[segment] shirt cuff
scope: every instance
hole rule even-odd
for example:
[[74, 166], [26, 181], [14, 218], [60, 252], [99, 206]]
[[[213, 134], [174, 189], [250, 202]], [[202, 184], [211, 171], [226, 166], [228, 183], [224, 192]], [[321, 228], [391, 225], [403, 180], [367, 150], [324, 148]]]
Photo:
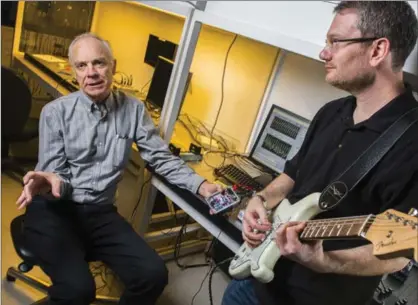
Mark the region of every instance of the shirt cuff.
[[206, 179], [197, 174], [194, 174], [194, 175], [191, 182], [190, 191], [195, 194], [198, 194], [198, 191], [202, 183], [206, 181]]

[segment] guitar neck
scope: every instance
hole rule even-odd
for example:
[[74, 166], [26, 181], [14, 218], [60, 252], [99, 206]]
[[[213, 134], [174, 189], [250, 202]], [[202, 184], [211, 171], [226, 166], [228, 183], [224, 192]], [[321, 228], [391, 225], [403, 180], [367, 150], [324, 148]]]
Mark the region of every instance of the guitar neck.
[[338, 218], [330, 219], [324, 219], [314, 220], [308, 221], [306, 226], [300, 235], [300, 240], [335, 239], [357, 238], [361, 237], [368, 228], [375, 218], [372, 214], [367, 216], [351, 217]]

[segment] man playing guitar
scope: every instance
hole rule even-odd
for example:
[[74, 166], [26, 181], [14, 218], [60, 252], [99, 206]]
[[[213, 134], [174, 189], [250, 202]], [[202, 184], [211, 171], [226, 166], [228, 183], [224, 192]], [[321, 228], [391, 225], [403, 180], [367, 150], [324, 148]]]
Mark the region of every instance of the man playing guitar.
[[[353, 162], [376, 139], [394, 122], [405, 113], [418, 105], [409, 86], [403, 82], [403, 65], [416, 44], [418, 28], [416, 13], [406, 1], [341, 1], [335, 8], [336, 14], [327, 34], [326, 47], [320, 52], [320, 58], [325, 61], [326, 82], [353, 95], [327, 103], [314, 117], [300, 151], [285, 167], [284, 172], [248, 202], [243, 223], [243, 238], [250, 245], [254, 247], [260, 244], [271, 225], [267, 219], [267, 210], [275, 208], [285, 197], [293, 203], [314, 192], [320, 192]], [[231, 281], [223, 297], [222, 305], [365, 305], [372, 297], [382, 275], [400, 270], [409, 262], [403, 257], [381, 260], [373, 255], [371, 245], [362, 240], [317, 241], [303, 244], [298, 237], [306, 223], [293, 222], [281, 226], [275, 234], [275, 240], [283, 257], [276, 263], [274, 281], [264, 285], [252, 278]], [[390, 209], [406, 212], [412, 207], [417, 207], [418, 189], [418, 123], [410, 128], [381, 161], [337, 207], [321, 214], [316, 219], [374, 214]]]

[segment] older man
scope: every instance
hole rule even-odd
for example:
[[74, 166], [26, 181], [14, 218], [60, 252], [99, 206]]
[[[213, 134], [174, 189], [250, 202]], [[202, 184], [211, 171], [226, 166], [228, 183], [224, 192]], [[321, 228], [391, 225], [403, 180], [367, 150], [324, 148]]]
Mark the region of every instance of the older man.
[[[88, 33], [75, 38], [69, 48], [69, 58], [81, 90], [55, 100], [43, 108], [40, 120], [39, 160], [35, 172], [28, 173], [24, 179], [25, 187], [17, 203], [20, 208], [26, 207], [25, 234], [28, 247], [38, 256], [40, 268], [52, 279], [52, 286], [49, 291], [50, 305], [88, 305], [95, 297], [95, 284], [88, 265], [88, 260], [102, 261], [114, 271], [124, 284], [126, 289], [119, 302], [125, 305], [154, 304], [167, 283], [167, 271], [162, 260], [118, 213], [114, 205], [116, 188], [123, 170], [127, 163], [133, 141], [138, 147], [141, 155], [155, 171], [172, 183], [206, 197], [220, 188], [206, 181], [195, 173], [180, 159], [171, 154], [166, 144], [160, 137], [142, 102], [119, 92], [112, 92], [111, 87], [115, 66], [110, 45], [98, 36]], [[49, 190], [58, 199], [48, 195]]]
[[[403, 65], [416, 44], [418, 27], [416, 14], [406, 1], [341, 1], [335, 8], [335, 17], [328, 32], [326, 45], [319, 57], [325, 61], [326, 81], [335, 87], [348, 91], [353, 95], [327, 103], [315, 116], [301, 148], [295, 158], [286, 164], [284, 172], [248, 203], [243, 222], [243, 237], [251, 246], [257, 246], [265, 235], [253, 233], [254, 228], [264, 232], [271, 227], [266, 218], [266, 209], [275, 208], [285, 196], [293, 203], [314, 192], [320, 192], [351, 164], [394, 122], [405, 113], [418, 105], [410, 89], [403, 82]], [[232, 281], [225, 293], [222, 304], [227, 305], [365, 305], [370, 300], [382, 274], [394, 272], [405, 266], [408, 261], [404, 258], [380, 260], [373, 256], [372, 246], [362, 241], [333, 241], [310, 243], [301, 243], [298, 238], [304, 227], [305, 223], [293, 223], [282, 226], [276, 233], [276, 242], [283, 256], [276, 265], [274, 281], [265, 286], [253, 280]], [[335, 209], [320, 215], [321, 219], [379, 213], [391, 207], [406, 212], [412, 207], [417, 207], [418, 183], [418, 124], [415, 124], [391, 150], [380, 163]], [[258, 218], [263, 224], [257, 223]]]

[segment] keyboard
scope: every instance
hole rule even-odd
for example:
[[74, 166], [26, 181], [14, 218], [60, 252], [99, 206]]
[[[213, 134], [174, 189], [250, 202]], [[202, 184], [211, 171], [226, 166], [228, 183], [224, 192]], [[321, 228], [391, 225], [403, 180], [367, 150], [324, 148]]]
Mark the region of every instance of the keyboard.
[[236, 185], [240, 188], [245, 190], [258, 191], [263, 190], [264, 186], [256, 181], [256, 180], [243, 171], [232, 164], [228, 164], [228, 165], [217, 168], [214, 171], [215, 176], [222, 178], [234, 185]]

